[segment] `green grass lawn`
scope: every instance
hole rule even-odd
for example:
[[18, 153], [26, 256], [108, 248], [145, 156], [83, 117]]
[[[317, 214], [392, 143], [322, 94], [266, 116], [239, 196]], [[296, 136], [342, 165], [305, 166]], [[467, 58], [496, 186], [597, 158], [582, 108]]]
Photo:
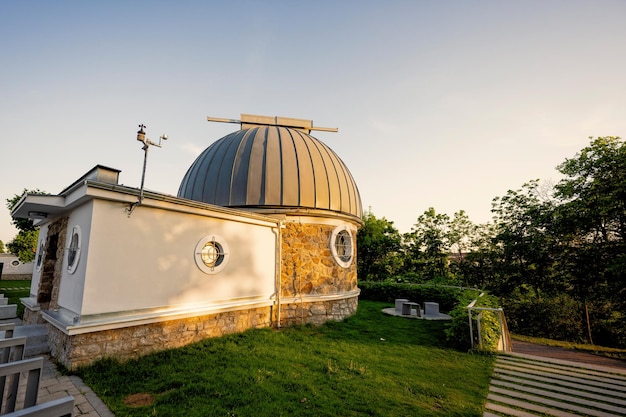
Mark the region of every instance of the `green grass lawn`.
[[481, 416], [494, 360], [493, 356], [469, 354], [448, 349], [443, 346], [444, 322], [419, 320], [388, 316], [380, 312], [385, 303], [360, 301], [358, 313], [347, 320], [318, 327], [308, 326], [280, 329], [262, 329], [208, 340], [182, 348], [158, 353], [121, 364], [109, 359], [78, 371], [81, 377], [110, 408], [116, 416], [430, 416]]
[[31, 280], [0, 280], [0, 293], [4, 295], [8, 300], [8, 304], [17, 304], [17, 314], [20, 319], [23, 315], [24, 307], [20, 302], [20, 298], [28, 297], [30, 293]]

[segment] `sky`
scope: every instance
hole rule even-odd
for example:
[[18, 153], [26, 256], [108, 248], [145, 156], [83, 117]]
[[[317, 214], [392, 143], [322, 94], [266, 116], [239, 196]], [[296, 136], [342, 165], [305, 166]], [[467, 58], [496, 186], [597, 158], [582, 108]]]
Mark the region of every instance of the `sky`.
[[[347, 165], [359, 188], [364, 208], [392, 222], [401, 233], [409, 232], [419, 216], [431, 207], [450, 216], [463, 209], [475, 224], [491, 221], [491, 200], [535, 178], [554, 183], [560, 179], [556, 166], [589, 144], [589, 136], [626, 136], [626, 1], [469, 1], [383, 0], [249, 1], [53, 1], [5, 0], [0, 2], [0, 192], [2, 203], [28, 188], [56, 194], [98, 164], [121, 170], [120, 183], [134, 187], [140, 186], [144, 152], [136, 138], [139, 123], [146, 124], [147, 137], [156, 142], [164, 132], [169, 136], [162, 148], [150, 147], [144, 188], [176, 196], [182, 177], [201, 151], [213, 142], [238, 129], [238, 125], [206, 122], [206, 116], [239, 119], [241, 113], [312, 119], [315, 126], [339, 128], [337, 133], [315, 131], [311, 134], [331, 147]], [[7, 244], [16, 234], [8, 210], [0, 207], [0, 240]]]

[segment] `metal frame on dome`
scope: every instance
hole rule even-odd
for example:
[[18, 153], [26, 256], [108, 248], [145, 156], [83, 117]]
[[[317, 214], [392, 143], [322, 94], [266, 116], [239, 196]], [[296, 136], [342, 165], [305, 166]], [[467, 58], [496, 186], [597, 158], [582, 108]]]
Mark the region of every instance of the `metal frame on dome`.
[[240, 124], [242, 129], [258, 126], [280, 126], [300, 130], [309, 133], [313, 130], [317, 131], [338, 132], [338, 128], [330, 128], [313, 126], [313, 120], [290, 118], [278, 116], [266, 116], [246, 114], [240, 114], [240, 120], [234, 119], [220, 118], [207, 116], [207, 121], [214, 122], [231, 123]]

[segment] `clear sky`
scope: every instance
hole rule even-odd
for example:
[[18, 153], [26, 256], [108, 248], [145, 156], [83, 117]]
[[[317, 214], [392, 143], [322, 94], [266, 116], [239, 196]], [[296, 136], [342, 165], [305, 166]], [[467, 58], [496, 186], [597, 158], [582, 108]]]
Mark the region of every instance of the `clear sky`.
[[[162, 148], [150, 148], [145, 188], [176, 196], [180, 181], [198, 154], [212, 142], [237, 129], [237, 125], [206, 122], [206, 115], [237, 119], [244, 113], [312, 119], [315, 125], [340, 128], [338, 133], [313, 132], [314, 136], [328, 144], [344, 160], [359, 186], [364, 208], [371, 207], [375, 215], [392, 221], [401, 232], [409, 232], [417, 217], [430, 207], [450, 215], [462, 208], [476, 224], [491, 220], [491, 200], [535, 178], [558, 181], [557, 165], [590, 143], [588, 136], [626, 136], [626, 1], [425, 1], [319, 1], [50, 1], [8, 0], [0, 1], [0, 197], [3, 202], [25, 188], [58, 193], [98, 163], [121, 170], [120, 183], [139, 187], [144, 153], [136, 139], [137, 124], [147, 124], [147, 136], [155, 142], [163, 132], [170, 137]], [[0, 209], [0, 240], [7, 242], [16, 235], [7, 209]]]

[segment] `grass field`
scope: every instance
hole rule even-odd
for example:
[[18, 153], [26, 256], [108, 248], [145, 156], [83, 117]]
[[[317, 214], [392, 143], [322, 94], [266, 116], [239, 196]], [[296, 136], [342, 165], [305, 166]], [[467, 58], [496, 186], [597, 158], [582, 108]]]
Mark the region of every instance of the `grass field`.
[[358, 313], [347, 320], [318, 327], [306, 326], [278, 330], [262, 329], [208, 340], [179, 349], [166, 351], [121, 364], [111, 360], [105, 360], [77, 372], [117, 416], [401, 416], [481, 416], [493, 364], [493, 357], [486, 355], [474, 355], [447, 349], [442, 344], [444, 323], [387, 316], [381, 312], [384, 303], [360, 301]]
[[17, 304], [17, 314], [20, 319], [23, 315], [24, 306], [20, 303], [20, 298], [28, 297], [30, 292], [30, 288], [31, 280], [0, 280], [0, 293], [4, 295], [8, 300], [8, 304]]

